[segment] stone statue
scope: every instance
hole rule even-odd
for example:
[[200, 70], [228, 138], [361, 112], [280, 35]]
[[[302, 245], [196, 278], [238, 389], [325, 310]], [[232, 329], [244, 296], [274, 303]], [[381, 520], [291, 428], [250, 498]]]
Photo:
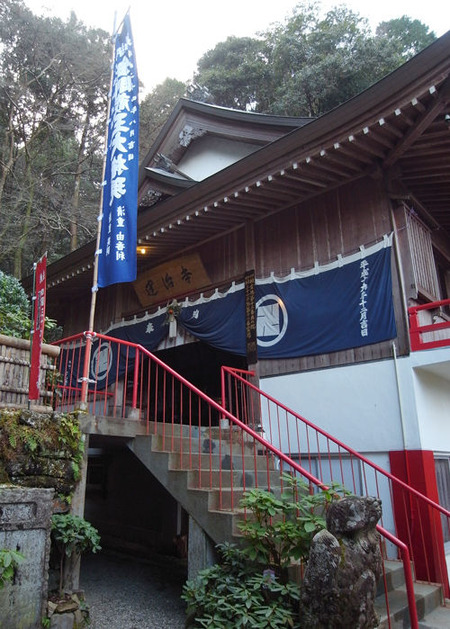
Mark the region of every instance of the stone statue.
[[381, 501], [371, 497], [347, 497], [331, 504], [326, 516], [327, 528], [319, 532], [313, 539], [303, 584], [300, 608], [302, 627], [309, 629], [371, 629], [378, 626], [379, 622], [374, 606], [377, 583], [382, 574], [382, 561], [376, 525], [381, 516]]

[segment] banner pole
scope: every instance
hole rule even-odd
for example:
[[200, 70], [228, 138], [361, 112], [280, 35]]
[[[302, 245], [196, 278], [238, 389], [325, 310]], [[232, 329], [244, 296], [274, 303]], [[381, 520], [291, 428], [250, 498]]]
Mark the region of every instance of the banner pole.
[[[31, 306], [31, 321], [30, 338], [29, 361], [29, 367], [28, 371], [29, 373], [29, 382], [31, 377], [32, 351], [33, 347], [34, 327], [35, 306], [36, 298], [36, 273], [37, 263], [33, 263], [33, 284]], [[28, 411], [31, 407], [31, 400], [28, 394]]]
[[116, 23], [117, 11], [114, 15], [113, 35], [112, 39], [113, 51], [111, 66], [110, 83], [108, 95], [108, 102], [106, 124], [104, 143], [104, 150], [102, 170], [102, 181], [99, 208], [100, 206], [99, 214], [97, 218], [98, 225], [94, 258], [93, 277], [93, 282], [91, 290], [91, 300], [88, 329], [85, 333], [86, 341], [81, 388], [81, 395], [80, 410], [86, 411], [88, 407], [87, 401], [88, 395], [89, 376], [92, 345], [92, 341], [94, 334], [94, 326], [98, 286], [98, 259], [101, 252], [100, 249], [103, 214], [104, 186], [105, 181], [107, 148], [109, 125], [109, 120], [111, 109], [111, 98], [113, 86], [114, 64], [116, 29]]

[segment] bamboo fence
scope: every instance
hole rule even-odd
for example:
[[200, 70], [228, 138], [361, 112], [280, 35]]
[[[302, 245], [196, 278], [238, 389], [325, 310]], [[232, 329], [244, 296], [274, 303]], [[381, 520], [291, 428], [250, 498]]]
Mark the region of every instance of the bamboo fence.
[[40, 393], [39, 400], [28, 402], [30, 359], [30, 341], [11, 337], [0, 334], [0, 407], [21, 408], [31, 408], [35, 410], [50, 410], [52, 403], [52, 389], [46, 385], [55, 371], [54, 360], [59, 354], [59, 347], [46, 344], [42, 344], [39, 385]]

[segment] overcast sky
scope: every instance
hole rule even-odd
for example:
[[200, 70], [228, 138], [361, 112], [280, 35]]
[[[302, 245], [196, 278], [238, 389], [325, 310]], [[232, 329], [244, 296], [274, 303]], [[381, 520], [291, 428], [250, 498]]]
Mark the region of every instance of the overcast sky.
[[[26, 4], [37, 14], [53, 15], [66, 19], [73, 9], [79, 19], [89, 26], [97, 26], [112, 34], [115, 16], [120, 22], [129, 7], [139, 76], [148, 92], [167, 77], [179, 79], [184, 82], [192, 78], [198, 59], [206, 52], [229, 36], [250, 36], [268, 27], [275, 22], [283, 22], [297, 4], [296, 0], [225, 0], [221, 2], [209, 0], [131, 0], [123, 3], [118, 0], [25, 0]], [[362, 16], [368, 18], [372, 28], [382, 21], [407, 15], [426, 24], [439, 36], [450, 30], [450, 2], [445, 0], [349, 0], [342, 2], [331, 0], [322, 0], [322, 7], [326, 9], [343, 3]]]

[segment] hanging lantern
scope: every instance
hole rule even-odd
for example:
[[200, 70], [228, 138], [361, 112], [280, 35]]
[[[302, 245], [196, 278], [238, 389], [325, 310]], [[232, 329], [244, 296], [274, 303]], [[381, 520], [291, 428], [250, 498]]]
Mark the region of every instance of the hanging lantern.
[[169, 333], [168, 335], [170, 339], [176, 338], [177, 334], [177, 317], [181, 310], [181, 308], [176, 300], [172, 300], [167, 307], [167, 318], [166, 320], [169, 326]]

